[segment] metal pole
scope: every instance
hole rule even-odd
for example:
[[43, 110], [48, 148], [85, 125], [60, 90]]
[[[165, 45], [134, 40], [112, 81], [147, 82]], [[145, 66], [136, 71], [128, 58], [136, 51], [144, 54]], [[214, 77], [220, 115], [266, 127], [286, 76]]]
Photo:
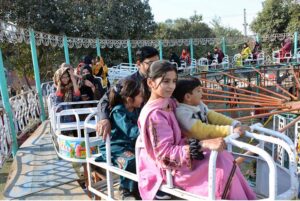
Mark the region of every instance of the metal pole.
[[259, 44], [260, 41], [259, 34], [257, 34], [256, 36], [256, 40]]
[[[194, 58], [193, 42], [193, 39], [190, 39], [189, 44], [190, 42], [190, 55], [191, 59], [190, 57], [191, 61], [191, 66], [192, 66], [192, 62]], [[193, 75], [196, 67], [195, 65], [194, 68], [192, 68], [191, 75]]]
[[16, 136], [15, 125], [13, 117], [13, 115], [9, 101], [9, 97], [7, 89], [7, 83], [5, 74], [4, 69], [3, 61], [2, 56], [2, 52], [0, 48], [0, 87], [2, 99], [2, 101], [4, 108], [8, 115], [9, 120], [9, 124], [12, 137], [12, 152], [13, 156], [15, 156], [18, 149], [17, 137]]
[[225, 39], [226, 38], [222, 37], [222, 50], [224, 54], [225, 56], [226, 54], [226, 44]]
[[297, 56], [298, 42], [298, 32], [295, 32], [294, 35], [294, 58], [298, 57]]
[[100, 43], [99, 38], [96, 38], [96, 46], [97, 52], [97, 56], [101, 57]]
[[46, 120], [45, 112], [44, 107], [42, 93], [40, 80], [39, 69], [37, 57], [36, 48], [35, 39], [35, 35], [33, 29], [30, 29], [30, 42], [32, 57], [33, 64], [34, 70], [35, 79], [37, 94], [38, 92], [39, 101], [41, 108], [41, 120], [44, 121]]
[[66, 64], [70, 64], [69, 53], [68, 48], [68, 44], [67, 37], [65, 36], [63, 36], [64, 51], [65, 55], [65, 62]]
[[164, 59], [163, 58], [163, 55], [162, 42], [163, 41], [159, 40], [159, 50], [160, 60]]
[[132, 64], [132, 58], [131, 47], [131, 43], [129, 39], [127, 41], [128, 52], [128, 56], [130, 67]]
[[191, 60], [195, 59], [194, 58], [194, 54], [193, 45], [193, 39], [190, 39], [190, 52]]

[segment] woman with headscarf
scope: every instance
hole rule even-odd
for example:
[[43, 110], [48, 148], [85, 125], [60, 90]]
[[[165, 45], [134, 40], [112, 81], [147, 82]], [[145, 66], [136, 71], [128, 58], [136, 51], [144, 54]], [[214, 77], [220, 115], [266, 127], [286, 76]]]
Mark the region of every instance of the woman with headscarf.
[[[74, 76], [74, 71], [71, 65], [64, 63], [60, 65], [60, 67], [55, 73], [53, 79], [55, 85], [57, 89], [55, 94], [54, 101], [55, 105], [57, 105], [62, 102], [70, 102], [79, 101], [80, 99], [80, 93], [79, 88], [77, 84], [77, 82]], [[65, 116], [61, 118], [61, 122], [69, 122], [73, 120], [73, 116]], [[63, 105], [60, 109], [61, 110], [70, 108], [71, 107], [67, 105]]]
[[187, 65], [189, 65], [191, 61], [190, 60], [190, 56], [189, 52], [185, 49], [183, 49], [180, 57], [180, 60], [185, 61]]
[[256, 60], [259, 53], [260, 53], [261, 49], [261, 47], [258, 41], [257, 42], [256, 40], [255, 45], [252, 51], [253, 59]]
[[103, 58], [99, 56], [97, 56], [96, 59], [96, 65], [93, 65], [93, 70], [92, 68], [93, 74], [94, 76], [101, 77], [102, 79], [102, 83], [101, 83], [103, 88], [109, 88], [110, 83], [109, 82], [107, 78], [108, 74], [108, 68], [106, 64], [104, 62]]
[[287, 56], [291, 56], [291, 47], [292, 49], [291, 39], [289, 38], [287, 38], [283, 41], [285, 42], [281, 44], [281, 48], [279, 53], [280, 55], [280, 62], [283, 62], [285, 57]]
[[[81, 79], [80, 89], [83, 87], [87, 87], [91, 89], [93, 93], [93, 97], [89, 97], [89, 100], [100, 100], [100, 98], [104, 95], [105, 91], [103, 88], [101, 83], [99, 79], [96, 79], [93, 75], [92, 68], [89, 66], [87, 65], [83, 67], [81, 71], [82, 81]], [[85, 89], [85, 91], [87, 90], [89, 89]]]
[[248, 44], [246, 43], [244, 43], [243, 46], [243, 48], [241, 52], [241, 56], [243, 61], [246, 59], [248, 59], [252, 53], [252, 52]]

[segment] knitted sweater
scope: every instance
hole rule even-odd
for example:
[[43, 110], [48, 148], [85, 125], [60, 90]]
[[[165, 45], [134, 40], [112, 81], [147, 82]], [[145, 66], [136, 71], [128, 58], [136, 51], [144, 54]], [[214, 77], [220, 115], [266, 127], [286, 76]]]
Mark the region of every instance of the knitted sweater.
[[226, 116], [220, 113], [214, 112], [213, 110], [209, 110], [205, 104], [201, 102], [201, 104], [197, 106], [193, 106], [182, 103], [176, 108], [176, 116], [180, 126], [183, 132], [187, 137], [199, 139], [200, 140], [205, 139], [209, 139], [219, 137], [224, 137], [232, 133], [234, 127], [240, 124], [240, 122]]

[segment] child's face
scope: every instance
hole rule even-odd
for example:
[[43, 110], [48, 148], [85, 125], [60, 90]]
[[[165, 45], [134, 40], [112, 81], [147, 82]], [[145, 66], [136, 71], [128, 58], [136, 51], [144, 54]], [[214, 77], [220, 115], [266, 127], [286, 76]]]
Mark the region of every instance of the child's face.
[[194, 106], [196, 106], [200, 104], [202, 99], [202, 90], [200, 86], [199, 86], [195, 88], [190, 95], [190, 104]]
[[135, 95], [132, 106], [135, 108], [140, 108], [143, 101], [143, 97], [141, 91], [136, 97]]
[[150, 80], [148, 84], [151, 89], [151, 94], [152, 92], [154, 96], [158, 98], [167, 98], [171, 97], [172, 94], [175, 89], [177, 80], [177, 76], [176, 72], [172, 71], [170, 71], [165, 74], [163, 81], [161, 77], [154, 80]]
[[70, 81], [70, 77], [68, 73], [64, 73], [61, 78], [61, 81], [63, 85], [67, 85], [69, 82]]

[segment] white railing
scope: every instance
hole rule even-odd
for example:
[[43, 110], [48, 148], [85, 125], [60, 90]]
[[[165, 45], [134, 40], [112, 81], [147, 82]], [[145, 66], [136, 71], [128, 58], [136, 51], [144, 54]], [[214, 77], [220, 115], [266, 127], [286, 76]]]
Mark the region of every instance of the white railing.
[[56, 89], [55, 88], [54, 83], [53, 81], [49, 81], [49, 82], [42, 83], [41, 87], [42, 91], [42, 95], [43, 99], [44, 107], [47, 108], [47, 98], [50, 94], [54, 93]]
[[[55, 105], [54, 98], [54, 94], [50, 94], [47, 100], [48, 112], [50, 121], [51, 129], [52, 139], [54, 146], [56, 152], [59, 157], [67, 161], [84, 163], [85, 159], [86, 151], [84, 143], [85, 143], [85, 139], [82, 132], [84, 127], [84, 119], [82, 119], [82, 116], [86, 116], [97, 111], [97, 105], [99, 101], [89, 101], [67, 102], [63, 102]], [[62, 122], [60, 119], [67, 116], [71, 116], [74, 118], [70, 121], [66, 122]], [[89, 149], [95, 154], [99, 152], [97, 145]], [[95, 115], [95, 119], [90, 121], [95, 125], [98, 119]], [[95, 140], [99, 138], [95, 136], [90, 139]], [[85, 105], [94, 106], [85, 108]], [[78, 136], [71, 136], [75, 134]]]
[[[257, 124], [251, 126], [252, 132], [246, 132], [246, 137], [257, 139], [260, 143], [256, 146], [237, 140], [238, 134], [233, 134], [225, 138], [225, 140], [228, 146], [228, 151], [232, 151], [232, 146], [257, 154], [257, 156], [250, 156], [257, 161], [257, 165], [256, 188], [254, 189], [258, 196], [260, 196], [268, 200], [283, 199], [291, 199], [296, 198], [298, 191], [298, 181], [296, 176], [295, 153], [295, 149], [291, 140], [283, 136], [279, 133], [275, 131], [261, 127], [262, 126]], [[95, 159], [99, 155], [92, 155], [89, 151], [86, 158], [88, 173], [88, 190], [104, 199], [115, 200], [113, 190], [114, 192], [113, 185], [114, 183], [112, 173], [128, 178], [135, 181], [138, 181], [138, 157], [136, 158], [137, 174], [135, 174], [113, 166], [111, 162], [111, 155], [110, 141], [109, 137], [106, 141], [106, 162], [96, 162]], [[216, 166], [217, 152], [213, 151], [212, 150], [209, 161], [209, 172], [208, 180], [209, 184], [208, 195], [207, 197], [192, 194], [179, 189], [173, 186], [172, 180], [171, 171], [166, 171], [167, 179], [166, 183], [161, 186], [160, 190], [183, 199], [202, 200], [215, 200], [215, 178]], [[269, 143], [282, 146], [287, 153], [289, 160], [289, 164], [287, 168], [280, 164], [277, 164], [273, 159], [272, 154], [270, 154], [265, 150], [264, 143]], [[107, 177], [106, 179], [107, 193], [97, 189], [97, 183], [92, 182], [91, 165], [93, 165], [105, 169]], [[85, 120], [84, 131], [86, 148], [88, 151], [90, 147], [98, 144], [100, 140], [91, 140], [88, 129], [95, 129], [95, 124], [91, 124], [90, 120], [95, 114], [90, 114]], [[138, 137], [136, 149], [136, 156], [140, 155], [139, 154], [140, 149], [143, 149], [138, 142], [140, 139]], [[261, 134], [254, 133], [254, 131], [259, 133]]]
[[17, 137], [20, 137], [28, 131], [27, 129], [30, 129], [40, 123], [40, 107], [39, 103], [38, 96], [35, 90], [30, 90], [16, 96], [12, 97], [9, 99], [13, 114], [14, 117], [15, 127], [17, 133]]
[[12, 149], [12, 139], [9, 127], [9, 122], [7, 116], [5, 112], [1, 107], [0, 110], [0, 169], [1, 169], [6, 159], [7, 159], [10, 157]]

